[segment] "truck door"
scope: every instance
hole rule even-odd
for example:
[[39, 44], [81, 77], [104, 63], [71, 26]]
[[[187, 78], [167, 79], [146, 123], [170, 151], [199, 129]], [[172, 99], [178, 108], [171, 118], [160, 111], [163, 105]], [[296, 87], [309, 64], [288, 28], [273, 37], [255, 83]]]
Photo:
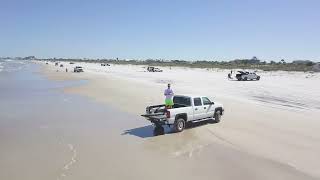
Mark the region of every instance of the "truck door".
[[194, 116], [194, 120], [201, 119], [202, 119], [204, 111], [203, 112], [202, 101], [200, 97], [195, 97], [197, 98], [193, 98], [193, 104], [194, 104], [193, 108]]
[[202, 97], [203, 105], [204, 112], [203, 114], [203, 118], [206, 118], [213, 117], [215, 109], [214, 106], [210, 100], [206, 97]]

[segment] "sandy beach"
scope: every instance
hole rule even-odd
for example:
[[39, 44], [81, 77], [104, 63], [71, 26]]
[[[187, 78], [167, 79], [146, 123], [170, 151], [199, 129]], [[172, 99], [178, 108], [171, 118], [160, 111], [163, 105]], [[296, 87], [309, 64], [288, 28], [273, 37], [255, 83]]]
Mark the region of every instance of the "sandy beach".
[[[20, 61], [4, 62], [4, 70], [0, 73], [1, 89], [0, 136], [1, 147], [0, 156], [0, 179], [50, 179], [59, 180], [68, 179], [72, 180], [87, 179], [130, 179], [247, 179], [319, 179], [320, 175], [318, 170], [320, 157], [318, 153], [320, 149], [319, 118], [319, 74], [275, 72], [259, 73], [262, 77], [261, 81], [246, 82], [228, 81], [225, 76], [227, 71], [214, 69], [164, 68], [162, 73], [148, 73], [142, 66], [114, 65], [103, 67], [98, 64], [88, 63], [64, 64], [64, 68], [56, 67], [51, 62], [48, 66], [44, 62], [22, 63]], [[147, 105], [164, 103], [162, 93], [167, 83], [171, 83], [176, 94], [192, 93], [203, 94], [224, 104], [226, 112], [220, 123], [199, 123], [191, 126], [181, 133], [171, 133], [170, 129], [166, 129], [165, 135], [153, 136], [153, 128], [150, 123], [141, 117]], [[74, 73], [70, 71], [76, 64], [84, 67], [85, 73]], [[65, 66], [69, 71], [65, 73]]]
[[[318, 153], [320, 149], [319, 119], [320, 111], [320, 74], [293, 72], [257, 72], [263, 78], [259, 81], [246, 82], [228, 81], [226, 77], [228, 70], [210, 69], [170, 68], [165, 66], [162, 73], [154, 73], [146, 72], [144, 66], [124, 65], [112, 65], [107, 68], [94, 63], [81, 63], [71, 64], [63, 63], [64, 68], [56, 67], [52, 64], [47, 65], [43, 63], [41, 73], [51, 80], [86, 80], [87, 82], [82, 85], [65, 88], [62, 90], [66, 93], [81, 95], [99, 103], [106, 104], [113, 108], [131, 115], [136, 118], [117, 123], [124, 127], [124, 134], [130, 136], [131, 141], [138, 141], [143, 149], [151, 154], [151, 160], [158, 158], [174, 162], [161, 164], [173, 171], [170, 177], [179, 177], [175, 170], [182, 165], [187, 169], [182, 178], [198, 177], [202, 179], [211, 179], [208, 177], [216, 177], [220, 179], [232, 179], [236, 178], [247, 179], [318, 179], [320, 175], [318, 169], [320, 157]], [[226, 111], [221, 123], [196, 125], [182, 133], [173, 134], [168, 130], [166, 134], [162, 136], [152, 137], [150, 124], [138, 115], [143, 114], [147, 105], [164, 103], [162, 93], [167, 83], [171, 83], [176, 94], [200, 94], [207, 95], [211, 98], [224, 104]], [[75, 73], [69, 72], [76, 64], [84, 68], [85, 73]], [[64, 72], [65, 68], [69, 68], [68, 73]]]

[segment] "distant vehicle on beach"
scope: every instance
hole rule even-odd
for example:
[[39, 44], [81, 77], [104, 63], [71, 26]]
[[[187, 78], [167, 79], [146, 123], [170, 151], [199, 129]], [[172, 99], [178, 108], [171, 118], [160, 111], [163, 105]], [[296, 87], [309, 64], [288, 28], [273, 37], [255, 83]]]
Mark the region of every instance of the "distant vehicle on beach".
[[106, 64], [102, 63], [101, 66], [110, 66], [110, 64]]
[[161, 69], [150, 66], [148, 68], [147, 66], [147, 71], [150, 72], [163, 72], [163, 70], [161, 70]]
[[81, 66], [77, 66], [74, 68], [74, 72], [84, 72], [82, 67]]
[[63, 67], [63, 64], [60, 64], [60, 67]]
[[187, 122], [196, 122], [207, 121], [220, 122], [222, 116], [224, 111], [223, 105], [217, 102], [214, 102], [205, 96], [197, 95], [174, 95], [173, 100], [174, 104], [172, 109], [166, 109], [164, 104], [162, 105], [154, 105], [146, 107], [146, 114], [141, 115], [155, 125], [155, 133], [164, 132], [163, 125], [173, 126], [174, 132], [180, 132], [184, 130]]
[[236, 75], [237, 80], [240, 81], [255, 80], [260, 80], [260, 76], [258, 76], [255, 72], [239, 71], [238, 72]]
[[72, 62], [68, 63], [71, 64], [75, 64]]
[[58, 62], [55, 62], [55, 66], [58, 66]]

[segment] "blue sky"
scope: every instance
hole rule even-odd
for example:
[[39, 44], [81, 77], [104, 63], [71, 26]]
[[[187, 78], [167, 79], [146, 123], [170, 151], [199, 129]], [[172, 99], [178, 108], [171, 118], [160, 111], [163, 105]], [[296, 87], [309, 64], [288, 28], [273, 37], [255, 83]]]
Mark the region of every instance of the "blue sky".
[[222, 0], [218, 1], [212, 0], [156, 0], [93, 0], [89, 1], [73, 0], [0, 0], [0, 56], [23, 56], [34, 55], [38, 57], [109, 58], [153, 58], [199, 60], [228, 60], [238, 58], [249, 58], [256, 56], [261, 59], [270, 60], [279, 60], [283, 57], [289, 61], [293, 59], [308, 59], [320, 61], [320, 0]]

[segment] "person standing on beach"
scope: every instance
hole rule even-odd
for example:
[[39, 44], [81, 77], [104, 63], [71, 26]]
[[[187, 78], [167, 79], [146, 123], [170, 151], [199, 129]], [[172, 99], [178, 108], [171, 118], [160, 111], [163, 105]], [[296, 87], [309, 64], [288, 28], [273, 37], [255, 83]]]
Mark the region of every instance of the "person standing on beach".
[[171, 109], [174, 104], [172, 98], [174, 94], [172, 89], [169, 87], [172, 85], [168, 84], [167, 88], [168, 87], [164, 92], [165, 100], [165, 105], [167, 109]]

